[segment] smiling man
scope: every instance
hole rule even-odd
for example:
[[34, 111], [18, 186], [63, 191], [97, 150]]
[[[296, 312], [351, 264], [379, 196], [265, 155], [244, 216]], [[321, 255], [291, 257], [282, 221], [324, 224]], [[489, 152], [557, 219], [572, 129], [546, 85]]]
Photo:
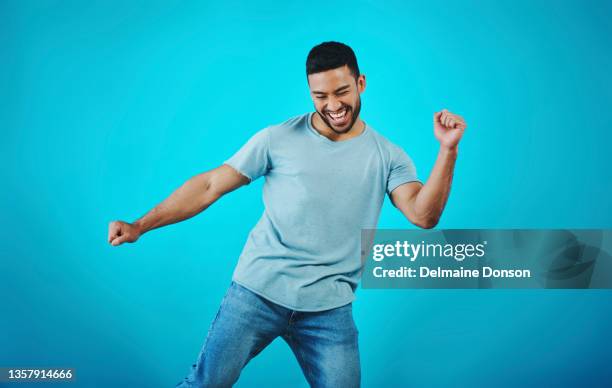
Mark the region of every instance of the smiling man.
[[414, 224], [423, 228], [432, 228], [437, 224], [449, 195], [458, 145], [467, 125], [461, 117], [444, 110], [433, 114], [434, 133], [440, 144], [438, 159], [425, 185], [418, 180], [413, 162], [401, 148], [390, 142], [361, 119], [361, 95], [366, 85], [365, 76], [360, 73], [353, 49], [339, 42], [326, 42], [312, 48], [306, 62], [307, 79], [316, 112], [300, 115], [257, 132], [239, 151], [219, 167], [191, 178], [163, 202], [134, 223], [115, 221], [110, 223], [108, 240], [113, 246], [135, 241], [146, 231], [186, 219], [200, 213], [223, 195], [260, 177], [265, 176], [263, 192], [265, 211], [250, 233], [225, 296], [198, 357], [189, 374], [178, 386], [185, 387], [230, 387], [237, 381], [244, 366], [276, 338], [281, 337], [292, 349], [309, 384], [314, 387], [356, 387], [360, 385], [360, 367], [357, 330], [352, 317], [352, 302], [361, 273], [360, 230], [376, 226], [385, 195], [389, 195], [394, 205]]

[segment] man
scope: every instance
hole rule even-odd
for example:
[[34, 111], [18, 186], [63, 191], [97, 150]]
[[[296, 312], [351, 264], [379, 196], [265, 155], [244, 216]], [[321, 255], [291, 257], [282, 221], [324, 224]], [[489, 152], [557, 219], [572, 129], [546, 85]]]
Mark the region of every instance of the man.
[[259, 131], [232, 157], [219, 167], [191, 178], [163, 202], [133, 224], [115, 220], [109, 226], [109, 241], [113, 246], [135, 241], [147, 231], [192, 217], [204, 210], [223, 195], [265, 175], [263, 193], [265, 211], [249, 236], [234, 273], [232, 282], [213, 321], [200, 354], [190, 373], [179, 385], [183, 387], [228, 387], [236, 382], [243, 367], [277, 337], [282, 337], [292, 349], [310, 385], [317, 387], [357, 387], [361, 383], [357, 332], [352, 315], [352, 303], [362, 267], [360, 255], [360, 229], [375, 227], [385, 195], [389, 194], [393, 203], [413, 224], [423, 228], [432, 228], [437, 224], [449, 194], [458, 145], [466, 126], [462, 118], [445, 110], [434, 114], [434, 133], [440, 144], [437, 161], [425, 186], [417, 179], [415, 167], [405, 152], [378, 133], [360, 118], [361, 94], [366, 87], [365, 76], [360, 74], [355, 55], [350, 47], [336, 42], [326, 42], [312, 48], [306, 61], [307, 79], [316, 112], [302, 115]]

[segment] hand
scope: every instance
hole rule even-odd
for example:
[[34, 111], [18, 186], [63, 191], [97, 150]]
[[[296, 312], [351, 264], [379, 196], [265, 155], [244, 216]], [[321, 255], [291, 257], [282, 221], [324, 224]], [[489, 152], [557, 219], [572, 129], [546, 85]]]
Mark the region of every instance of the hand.
[[131, 243], [136, 241], [140, 237], [141, 233], [138, 227], [134, 224], [127, 223], [122, 221], [114, 221], [109, 224], [108, 237], [108, 241], [112, 246], [117, 246], [125, 242]]
[[443, 110], [434, 114], [434, 132], [435, 136], [443, 147], [450, 149], [456, 148], [467, 126], [463, 118], [444, 109]]

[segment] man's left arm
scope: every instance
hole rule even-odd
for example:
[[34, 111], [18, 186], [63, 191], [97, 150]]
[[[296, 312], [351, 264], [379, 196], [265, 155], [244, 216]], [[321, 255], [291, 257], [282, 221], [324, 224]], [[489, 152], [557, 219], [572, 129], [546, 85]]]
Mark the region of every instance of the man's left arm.
[[455, 163], [458, 153], [458, 145], [467, 126], [463, 118], [444, 109], [434, 114], [434, 133], [441, 145], [435, 165], [425, 185], [415, 182], [408, 183], [401, 185], [391, 192], [392, 203], [414, 224], [422, 228], [432, 228], [437, 225], [449, 196], [453, 175]]

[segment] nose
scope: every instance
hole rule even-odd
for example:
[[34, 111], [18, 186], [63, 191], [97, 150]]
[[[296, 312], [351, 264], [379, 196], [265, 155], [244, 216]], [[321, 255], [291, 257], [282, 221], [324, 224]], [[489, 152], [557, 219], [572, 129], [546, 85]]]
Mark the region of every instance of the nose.
[[330, 111], [334, 112], [340, 109], [342, 106], [341, 102], [337, 99], [332, 97], [330, 97], [327, 108]]

